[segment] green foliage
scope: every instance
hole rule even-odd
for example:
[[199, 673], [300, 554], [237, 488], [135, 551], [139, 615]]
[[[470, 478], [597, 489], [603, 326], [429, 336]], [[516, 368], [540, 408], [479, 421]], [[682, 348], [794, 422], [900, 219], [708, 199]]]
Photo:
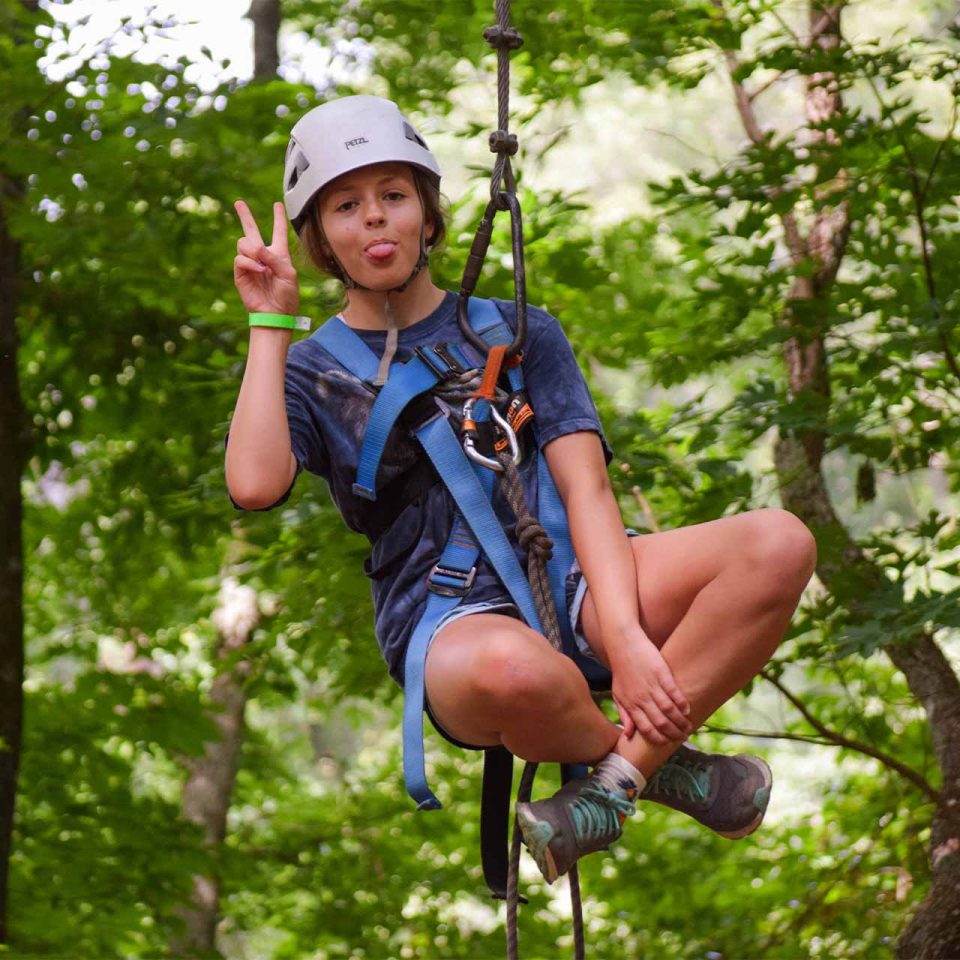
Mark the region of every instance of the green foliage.
[[[277, 196], [286, 131], [317, 93], [281, 81], [199, 90], [182, 59], [149, 64], [95, 52], [63, 83], [44, 80], [36, 67], [50, 13], [28, 17], [19, 2], [0, 1], [0, 127], [3, 181], [22, 180], [26, 198], [3, 198], [3, 210], [22, 249], [17, 328], [32, 450], [25, 479], [29, 679], [25, 742], [12, 887], [12, 948], [21, 955], [158, 956], [169, 948], [194, 873], [218, 869], [224, 884], [221, 948], [227, 956], [491, 956], [502, 952], [502, 916], [485, 898], [477, 853], [479, 760], [431, 741], [430, 761], [446, 812], [415, 817], [399, 777], [398, 698], [377, 654], [360, 567], [366, 546], [345, 530], [321, 481], [303, 476], [288, 504], [272, 513], [239, 514], [227, 503], [222, 478], [223, 441], [246, 355], [241, 307], [230, 287], [237, 196], [262, 215]], [[740, 49], [737, 77], [755, 87], [773, 71], [836, 70], [846, 108], [833, 138], [770, 130], [721, 165], [666, 177], [654, 193], [657, 215], [600, 227], [589, 216], [590, 197], [545, 190], [521, 176], [530, 301], [558, 313], [593, 381], [615, 458], [612, 474], [627, 520], [638, 529], [671, 528], [777, 502], [768, 448], [771, 432], [823, 431], [836, 513], [884, 575], [867, 595], [860, 581], [810, 593], [771, 669], [823, 723], [936, 781], [928, 726], [901, 679], [874, 652], [927, 630], [940, 642], [956, 638], [959, 569], [955, 500], [920, 483], [933, 463], [957, 492], [955, 347], [958, 171], [954, 134], [938, 135], [908, 93], [918, 80], [957, 91], [956, 37], [811, 50], [791, 38], [781, 3], [733, 2], [725, 20], [711, 2], [575, 2], [514, 5], [526, 43], [513, 64], [528, 116], [549, 101], [576, 111], [586, 89], [616, 75], [697, 95], [721, 48]], [[596, 956], [884, 956], [929, 877], [925, 848], [930, 812], [926, 796], [883, 763], [844, 751], [812, 811], [798, 802], [800, 776], [757, 841], [728, 845], [666, 811], [646, 808], [613, 853], [583, 864], [590, 942]], [[457, 124], [456, 89], [478, 75], [488, 78], [492, 118], [494, 57], [480, 36], [493, 17], [488, 1], [287, 0], [285, 18], [326, 44], [352, 36], [370, 43], [376, 66], [370, 88]], [[214, 659], [216, 593], [227, 571], [259, 590], [264, 615], [246, 650], [249, 731], [224, 846], [211, 854], [179, 816], [184, 760], [214, 736], [207, 697], [214, 676], [234, 663]], [[790, 292], [814, 265], [790, 260], [781, 219], [792, 210], [805, 230], [825, 194], [851, 215], [847, 253], [838, 276], [812, 308]], [[831, 399], [790, 391], [781, 351], [790, 335], [826, 336]], [[554, 893], [535, 881], [521, 922], [524, 954], [553, 957], [570, 942]], [[479, 293], [511, 297], [507, 226], [498, 223]], [[434, 268], [439, 282], [456, 287], [468, 246], [455, 241]], [[811, 730], [793, 711], [760, 704], [780, 733], [809, 738]], [[452, 236], [469, 233], [480, 215], [477, 201], [456, 199]], [[865, 460], [876, 474], [876, 498], [857, 503], [851, 477]], [[304, 302], [321, 319], [331, 291], [310, 279]], [[842, 549], [824, 534], [821, 556]]]

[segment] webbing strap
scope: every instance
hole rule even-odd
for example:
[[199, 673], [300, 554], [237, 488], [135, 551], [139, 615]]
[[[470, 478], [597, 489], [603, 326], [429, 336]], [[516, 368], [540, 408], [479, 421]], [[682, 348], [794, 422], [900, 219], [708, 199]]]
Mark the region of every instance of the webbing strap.
[[[356, 481], [353, 486], [353, 494], [372, 501], [376, 499], [376, 478], [385, 445], [398, 418], [413, 398], [431, 389], [440, 380], [446, 364], [445, 358], [436, 350], [426, 346], [423, 350], [424, 356], [415, 356], [405, 363], [392, 365], [389, 379], [378, 393], [368, 419], [359, 457]], [[379, 361], [364, 341], [338, 317], [334, 315], [313, 335], [335, 359], [358, 379], [371, 382], [379, 375]], [[481, 335], [492, 326], [502, 326], [507, 332], [506, 343], [511, 336], [496, 306], [489, 301], [471, 297], [469, 304], [470, 322]], [[465, 360], [465, 354], [455, 345], [450, 345], [447, 350], [454, 361]]]
[[484, 398], [491, 402], [494, 400], [496, 388], [507, 347], [503, 345], [494, 345], [489, 352], [481, 383], [474, 396], [478, 398]]
[[354, 494], [376, 501], [376, 477], [386, 444], [394, 425], [412, 399], [429, 390], [445, 377], [470, 368], [471, 363], [456, 344], [417, 347], [415, 356], [405, 363], [392, 366], [390, 377], [378, 394], [368, 419], [358, 463], [357, 479], [353, 487]]
[[376, 499], [376, 475], [385, 445], [396, 420], [414, 397], [427, 391], [437, 384], [440, 375], [416, 355], [407, 362], [392, 369], [389, 378], [377, 397], [368, 420], [360, 455], [356, 481], [353, 486], [353, 493], [372, 501]]
[[[549, 469], [545, 456], [540, 451], [538, 466], [538, 515], [540, 522], [553, 542], [552, 554], [547, 564], [551, 592], [557, 612], [567, 611], [566, 578], [575, 556], [565, 509]], [[575, 646], [572, 628], [568, 617], [561, 613], [558, 618], [565, 653], [571, 656]]]
[[444, 416], [437, 416], [417, 431], [417, 436], [457, 504], [488, 560], [519, 609], [524, 619], [534, 629], [540, 632], [540, 625], [528, 583], [499, 519], [493, 510], [473, 467], [466, 457], [449, 421]]
[[426, 778], [423, 740], [424, 676], [426, 654], [429, 642], [437, 625], [442, 617], [458, 605], [462, 597], [447, 597], [430, 593], [425, 610], [408, 644], [405, 659], [404, 684], [404, 702], [402, 727], [403, 745], [403, 767], [406, 789], [421, 811], [441, 808], [441, 804], [427, 784]]
[[479, 554], [479, 547], [461, 515], [457, 513], [448, 540], [440, 559], [430, 577], [430, 589], [424, 613], [414, 630], [406, 651], [404, 666], [404, 704], [402, 728], [403, 744], [403, 768], [406, 788], [420, 810], [440, 809], [441, 805], [426, 782], [423, 734], [423, 719], [425, 692], [425, 662], [430, 640], [442, 618], [459, 604], [468, 590]]
[[379, 366], [378, 359], [362, 339], [338, 317], [334, 316], [326, 321], [312, 336], [349, 372], [362, 381], [371, 381], [376, 377]]
[[510, 800], [513, 776], [513, 754], [501, 746], [485, 750], [482, 790], [480, 832], [481, 858], [485, 882], [495, 899], [506, 899], [508, 876], [508, 857]]

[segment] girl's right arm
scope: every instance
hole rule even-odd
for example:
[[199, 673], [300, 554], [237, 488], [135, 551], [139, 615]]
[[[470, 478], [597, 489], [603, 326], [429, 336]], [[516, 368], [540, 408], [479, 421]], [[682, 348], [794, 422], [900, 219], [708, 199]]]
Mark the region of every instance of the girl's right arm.
[[[297, 463], [292, 451], [286, 412], [284, 390], [286, 359], [292, 333], [285, 328], [251, 327], [247, 365], [231, 424], [225, 462], [226, 483], [231, 496], [238, 505], [247, 509], [259, 509], [275, 503], [289, 488], [296, 473]], [[234, 268], [235, 284], [248, 311], [296, 315], [299, 307], [299, 288], [288, 250], [286, 220], [283, 203], [274, 204], [274, 228], [271, 246], [265, 246], [250, 210], [242, 200], [234, 204], [246, 234], [238, 242]]]

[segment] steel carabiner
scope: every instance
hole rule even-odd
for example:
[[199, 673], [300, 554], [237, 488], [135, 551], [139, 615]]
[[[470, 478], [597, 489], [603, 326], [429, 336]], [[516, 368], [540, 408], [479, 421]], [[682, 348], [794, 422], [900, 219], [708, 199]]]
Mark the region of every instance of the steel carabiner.
[[[503, 472], [503, 466], [495, 459], [487, 457], [480, 453], [476, 446], [476, 441], [478, 434], [475, 421], [472, 416], [476, 398], [471, 396], [464, 404], [462, 415], [463, 448], [466, 455], [470, 460], [489, 469], [499, 472]], [[520, 453], [519, 446], [515, 432], [509, 423], [500, 413], [494, 404], [490, 403], [491, 418], [508, 441], [513, 462], [517, 466], [520, 461]]]

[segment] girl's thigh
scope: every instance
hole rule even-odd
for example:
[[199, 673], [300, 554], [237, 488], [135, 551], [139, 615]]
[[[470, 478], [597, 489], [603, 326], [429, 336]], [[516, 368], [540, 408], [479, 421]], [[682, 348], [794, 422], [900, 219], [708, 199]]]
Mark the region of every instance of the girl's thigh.
[[500, 745], [504, 714], [513, 698], [528, 696], [547, 679], [553, 659], [559, 657], [544, 637], [514, 617], [492, 612], [461, 617], [442, 627], [430, 644], [425, 666], [425, 689], [427, 701], [434, 718], [447, 734], [464, 743], [480, 747]]
[[[677, 529], [630, 538], [636, 567], [640, 622], [644, 631], [659, 648], [665, 643], [703, 589], [726, 571], [740, 571], [741, 577], [730, 577], [731, 602], [760, 593], [782, 591], [784, 597], [795, 603], [797, 584], [801, 590], [811, 575], [816, 556], [814, 540], [808, 529], [795, 515], [781, 509], [760, 509]], [[584, 636], [600, 660], [607, 664], [594, 602], [588, 589], [583, 602], [580, 624]]]

